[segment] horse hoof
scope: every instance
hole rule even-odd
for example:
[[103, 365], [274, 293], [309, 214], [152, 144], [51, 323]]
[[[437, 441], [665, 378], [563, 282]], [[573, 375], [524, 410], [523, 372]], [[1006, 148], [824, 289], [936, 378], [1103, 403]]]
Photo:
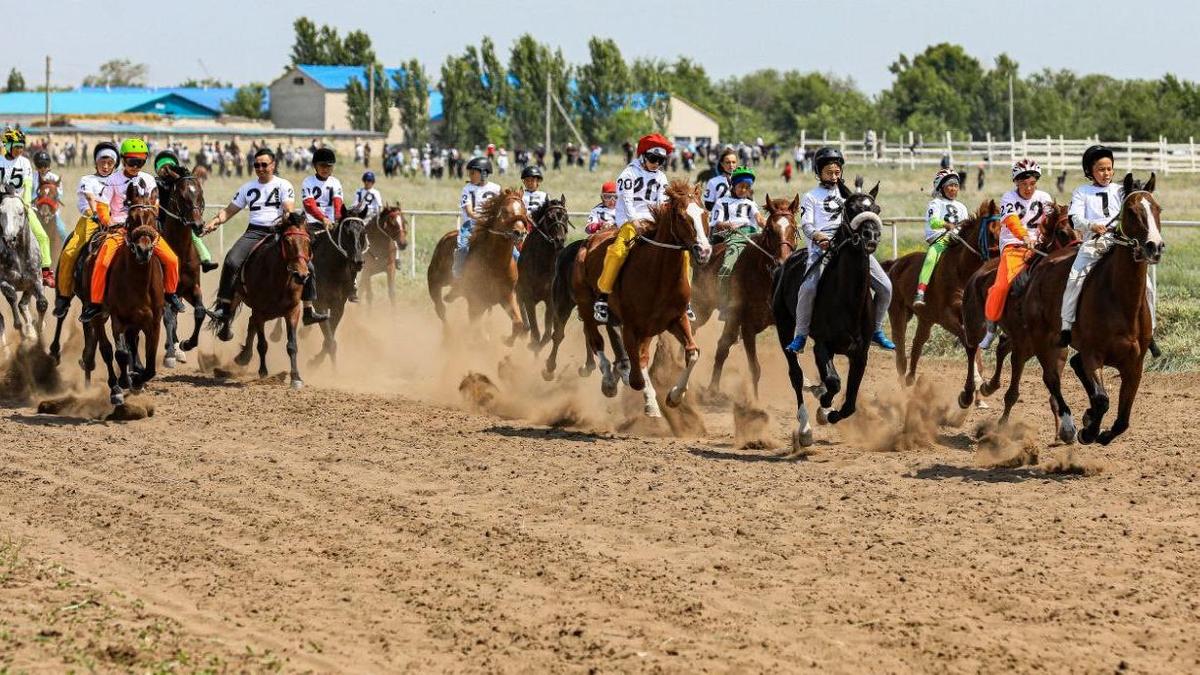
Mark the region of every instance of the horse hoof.
[[957, 400], [958, 404], [961, 409], [965, 409], [971, 406], [975, 399], [975, 395], [974, 392], [963, 391], [958, 395]]
[[297, 391], [302, 389], [304, 385], [303, 384], [302, 380], [298, 379], [293, 379], [291, 382], [290, 387], [293, 391]]
[[239, 353], [234, 359], [235, 363], [240, 366], [245, 366], [249, 364], [253, 355], [249, 352]]
[[908, 375], [905, 379], [905, 387], [911, 387], [914, 385], [916, 378], [912, 375]]
[[174, 355], [175, 360], [179, 364], [187, 364], [187, 359], [184, 354], [177, 350]]
[[679, 406], [682, 402], [686, 394], [686, 390], [682, 390], [677, 387], [672, 387], [666, 398], [666, 404], [670, 407], [674, 408]]
[[813, 435], [811, 430], [803, 431], [797, 429], [792, 432], [792, 449], [793, 453], [802, 452], [803, 448], [807, 448], [813, 445]]
[[584, 378], [588, 377], [596, 369], [593, 367], [582, 366], [577, 370], [579, 377]]
[[990, 383], [984, 383], [979, 387], [979, 391], [982, 396], [986, 397], [991, 395], [995, 392], [997, 387], [993, 387]]
[[52, 347], [49, 352], [49, 356], [53, 362], [55, 366], [59, 366], [61, 363], [61, 355], [58, 350]]
[[1077, 433], [1073, 420], [1067, 417], [1060, 423], [1058, 430], [1058, 439], [1065, 444], [1074, 444]]
[[602, 380], [601, 386], [602, 394], [608, 398], [612, 398], [616, 396], [618, 388], [616, 378]]
[[168, 356], [164, 358], [164, 368], [175, 368], [177, 365], [177, 361], [175, 357]]
[[1101, 432], [1097, 438], [1097, 440], [1102, 446], [1106, 446], [1110, 444], [1117, 436], [1117, 434], [1113, 433], [1111, 429]]
[[1089, 445], [1096, 441], [1096, 433], [1087, 427], [1085, 427], [1078, 430], [1076, 438], [1081, 444]]
[[119, 405], [123, 405], [125, 401], [125, 397], [123, 392], [119, 391], [113, 391], [110, 395], [110, 403], [115, 406]]
[[555, 379], [555, 370], [546, 369], [541, 374], [544, 381], [550, 382]]
[[841, 412], [836, 410], [833, 410], [829, 412], [827, 417], [829, 424], [836, 424], [842, 420], [846, 418]]
[[832, 410], [825, 408], [819, 406], [817, 413], [817, 421], [819, 425], [824, 425], [829, 424], [829, 416]]
[[984, 410], [990, 409], [990, 406], [983, 398], [979, 398], [975, 401], [974, 405], [975, 409]]
[[189, 338], [184, 340], [185, 341], [180, 342], [179, 347], [184, 352], [190, 351], [197, 346], [197, 341]]
[[644, 413], [647, 418], [662, 418], [662, 413], [657, 403], [646, 404], [644, 409]]

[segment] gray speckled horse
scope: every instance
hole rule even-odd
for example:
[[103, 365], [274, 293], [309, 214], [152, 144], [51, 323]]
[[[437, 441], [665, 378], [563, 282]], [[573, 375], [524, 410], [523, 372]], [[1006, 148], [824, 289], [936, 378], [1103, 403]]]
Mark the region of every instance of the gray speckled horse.
[[[8, 302], [12, 310], [13, 321], [22, 339], [26, 341], [33, 341], [40, 337], [42, 322], [48, 303], [43, 294], [38, 246], [30, 230], [27, 211], [21, 197], [10, 188], [6, 188], [0, 195], [0, 292]], [[0, 313], [0, 344], [7, 355], [8, 350], [7, 337], [3, 317]], [[36, 320], [30, 305], [30, 299], [36, 299], [38, 313]]]

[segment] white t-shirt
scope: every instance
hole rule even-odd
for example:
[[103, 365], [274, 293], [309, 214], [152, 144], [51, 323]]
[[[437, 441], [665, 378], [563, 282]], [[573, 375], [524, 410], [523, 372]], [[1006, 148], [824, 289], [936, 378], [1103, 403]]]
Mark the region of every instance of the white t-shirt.
[[109, 191], [107, 195], [110, 208], [110, 216], [112, 224], [120, 224], [125, 222], [127, 218], [127, 211], [125, 205], [125, 199], [130, 183], [137, 183], [139, 192], [148, 197], [157, 187], [157, 182], [154, 176], [144, 171], [139, 171], [135, 176], [129, 177], [121, 170], [117, 170], [105, 179], [106, 185]]
[[501, 190], [500, 186], [493, 182], [488, 181], [482, 185], [476, 185], [468, 182], [463, 189], [460, 200], [460, 207], [464, 221], [473, 220], [468, 213], [467, 208], [469, 206], [472, 211], [477, 213], [487, 201], [499, 194]]
[[284, 203], [296, 201], [293, 185], [287, 180], [274, 175], [267, 183], [260, 183], [257, 179], [245, 183], [235, 195], [231, 203], [240, 209], [247, 209], [249, 213], [249, 227], [271, 227], [282, 217]]
[[809, 241], [809, 250], [813, 251], [819, 248], [813, 239], [814, 235], [820, 232], [832, 237], [841, 224], [844, 201], [837, 187], [831, 188], [817, 186], [804, 195], [801, 205], [800, 225], [805, 236]]
[[1122, 187], [1111, 182], [1108, 186], [1101, 187], [1091, 184], [1081, 186], [1075, 189], [1071, 198], [1068, 214], [1072, 219], [1081, 218], [1089, 225], [1106, 225], [1110, 227], [1115, 227], [1116, 223], [1113, 219], [1120, 211], [1123, 202]]
[[634, 220], [647, 220], [651, 218], [650, 206], [667, 201], [665, 189], [667, 182], [665, 174], [661, 170], [651, 171], [644, 168], [640, 159], [635, 159], [622, 171], [617, 180], [616, 224], [619, 226]]
[[945, 231], [942, 227], [933, 228], [932, 221], [936, 218], [957, 227], [961, 223], [969, 218], [969, 213], [965, 205], [956, 200], [949, 200], [939, 196], [929, 202], [925, 224], [925, 239], [927, 243], [940, 236]]
[[542, 207], [546, 203], [548, 198], [546, 192], [540, 190], [534, 191], [527, 190], [523, 190], [522, 198], [526, 206], [528, 211], [532, 214]]
[[[1008, 192], [1002, 197], [1000, 205], [1000, 215], [1002, 219], [1011, 213], [1016, 213], [1022, 222], [1029, 230], [1036, 240], [1039, 236], [1039, 231], [1034, 227], [1030, 227], [1032, 223], [1046, 213], [1054, 201], [1046, 192], [1036, 189], [1030, 199], [1026, 200], [1021, 197], [1015, 188]], [[1010, 245], [1024, 243], [1006, 226], [1002, 226], [1000, 233], [1000, 249]]]
[[374, 216], [380, 212], [382, 208], [383, 200], [380, 191], [375, 188], [368, 189], [364, 187], [356, 189], [355, 196], [355, 206], [365, 204], [367, 208], [366, 215], [369, 218]]
[[709, 180], [706, 184], [703, 196], [703, 202], [715, 204], [722, 198], [726, 196], [730, 193], [730, 184], [727, 176], [722, 173], [718, 172], [718, 174]]
[[[12, 185], [20, 196], [28, 202], [32, 189], [32, 181], [35, 173], [28, 157], [23, 155], [10, 160], [0, 152], [0, 185], [7, 184]], [[27, 180], [30, 191], [26, 191]]]
[[758, 205], [751, 198], [739, 198], [732, 196], [727, 196], [718, 200], [714, 206], [710, 215], [710, 223], [714, 225], [721, 223], [730, 223], [736, 228], [748, 226], [758, 227], [758, 217], [760, 213]]
[[[343, 188], [338, 178], [332, 175], [323, 180], [314, 175], [308, 175], [302, 183], [302, 199], [314, 199], [318, 207], [331, 222], [336, 220], [334, 209], [335, 200], [344, 200]], [[305, 210], [307, 223], [317, 223], [321, 221]]]
[[91, 208], [85, 195], [91, 195], [93, 199], [96, 203], [107, 202], [108, 200], [106, 177], [103, 177], [96, 174], [87, 174], [80, 178], [77, 190], [78, 202], [78, 210], [81, 215], [87, 215], [91, 212]]
[[615, 226], [616, 222], [616, 217], [615, 208], [609, 208], [600, 203], [591, 210], [586, 226], [589, 233], [591, 233], [611, 226]]

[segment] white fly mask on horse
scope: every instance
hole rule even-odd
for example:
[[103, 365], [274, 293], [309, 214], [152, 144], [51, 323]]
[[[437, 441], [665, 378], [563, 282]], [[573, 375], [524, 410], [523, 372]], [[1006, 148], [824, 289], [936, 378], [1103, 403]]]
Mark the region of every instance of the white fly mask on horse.
[[23, 201], [18, 196], [10, 194], [2, 194], [0, 198], [0, 232], [6, 247], [10, 249], [14, 248], [23, 230], [28, 228], [27, 215]]

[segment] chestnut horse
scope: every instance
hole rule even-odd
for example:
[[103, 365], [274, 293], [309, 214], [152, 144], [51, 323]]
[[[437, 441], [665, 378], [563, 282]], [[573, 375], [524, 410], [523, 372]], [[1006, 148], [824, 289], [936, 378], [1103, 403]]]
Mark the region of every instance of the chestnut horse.
[[[962, 317], [963, 290], [968, 280], [988, 259], [995, 257], [1000, 210], [993, 198], [982, 202], [975, 214], [959, 225], [957, 234], [945, 233], [938, 236], [950, 238], [950, 243], [935, 268], [927, 289], [924, 308], [916, 308], [913, 304], [919, 277], [926, 255], [926, 251], [917, 251], [881, 264], [894, 285], [889, 314], [892, 336], [897, 346], [895, 353], [897, 372], [910, 387], [915, 381], [918, 363], [933, 326], [938, 324], [965, 345]], [[913, 315], [917, 317], [916, 333], [912, 345], [911, 361], [906, 365], [906, 327]]]
[[192, 305], [194, 322], [192, 334], [180, 343], [178, 336], [178, 313], [168, 306], [165, 310], [164, 321], [166, 332], [164, 366], [171, 368], [184, 359], [177, 349], [186, 352], [195, 348], [206, 316], [201, 285], [201, 269], [199, 255], [194, 245], [192, 235], [203, 227], [205, 202], [201, 182], [184, 167], [169, 166], [170, 177], [158, 179], [160, 191], [159, 226], [167, 243], [179, 259], [180, 277], [177, 295]]
[[398, 252], [406, 250], [408, 246], [408, 232], [407, 225], [401, 205], [383, 205], [379, 213], [367, 222], [368, 251], [364, 261], [361, 284], [365, 286], [365, 293], [368, 304], [373, 302], [374, 297], [371, 279], [376, 274], [385, 273], [387, 277], [387, 290], [389, 302], [395, 306], [395, 283]]
[[[824, 256], [826, 268], [819, 281], [814, 305], [810, 338], [814, 340], [814, 357], [820, 377], [818, 423], [835, 423], [855, 413], [858, 392], [866, 366], [871, 336], [874, 330], [874, 301], [870, 285], [869, 257], [876, 251], [881, 235], [882, 225], [876, 200], [879, 184], [867, 193], [861, 192], [862, 179], [858, 178], [855, 193], [839, 182], [839, 190], [844, 201], [841, 222]], [[800, 251], [790, 257], [777, 273], [772, 305], [778, 339], [788, 365], [789, 377], [797, 402], [797, 427], [792, 436], [792, 451], [799, 452], [813, 442], [808, 413], [803, 400], [803, 375], [796, 354], [785, 350], [794, 334], [798, 293], [808, 274], [808, 251]], [[833, 364], [834, 354], [847, 355], [850, 366], [845, 396], [840, 410], [831, 410], [835, 395], [841, 390], [841, 382]]]
[[242, 302], [252, 310], [248, 325], [246, 341], [234, 362], [242, 366], [248, 365], [251, 360], [255, 339], [260, 360], [258, 375], [265, 378], [269, 373], [266, 363], [268, 344], [264, 328], [266, 321], [282, 317], [286, 324], [286, 348], [290, 361], [290, 387], [299, 390], [303, 385], [298, 368], [297, 329], [302, 307], [301, 294], [309, 273], [308, 264], [312, 256], [311, 243], [303, 212], [294, 212], [286, 215], [273, 237], [263, 240], [250, 254], [244, 264], [237, 284], [233, 308]]
[[518, 274], [513, 249], [520, 244], [533, 224], [519, 190], [505, 189], [482, 206], [471, 237], [469, 251], [460, 280], [453, 279], [452, 265], [457, 233], [452, 231], [443, 236], [434, 249], [427, 271], [428, 291], [438, 316], [445, 326], [445, 287], [455, 285], [459, 295], [467, 297], [469, 321], [476, 322], [483, 313], [494, 305], [500, 305], [509, 316], [512, 326], [512, 335], [505, 341], [510, 345], [526, 330], [514, 295]]
[[62, 246], [65, 235], [59, 227], [60, 189], [59, 185], [51, 182], [40, 182], [34, 200], [35, 212], [45, 231], [50, 238], [51, 251], [58, 251]]
[[[672, 181], [665, 189], [667, 201], [651, 207], [652, 221], [645, 232], [639, 235], [628, 255], [610, 298], [610, 324], [620, 326], [620, 347], [613, 345], [618, 359], [616, 373], [604, 352], [605, 344], [593, 315], [593, 304], [598, 293], [596, 283], [601, 273], [606, 253], [614, 238], [614, 230], [594, 235], [580, 249], [581, 260], [577, 260], [572, 281], [574, 298], [583, 323], [588, 346], [599, 362], [602, 375], [602, 392], [610, 398], [617, 393], [617, 376], [628, 372], [628, 386], [644, 394], [644, 413], [649, 417], [662, 417], [649, 372], [651, 339], [667, 330], [684, 346], [685, 367], [679, 380], [666, 397], [667, 404], [673, 407], [681, 404], [692, 371], [699, 358], [699, 350], [694, 341], [686, 311], [691, 295], [688, 254], [693, 253], [700, 264], [705, 263], [713, 251], [707, 237], [707, 216], [701, 204], [701, 188], [682, 181]], [[627, 360], [621, 364], [621, 352], [637, 355], [639, 368], [631, 368]]]
[[[518, 263], [517, 300], [523, 320], [530, 331], [530, 348], [536, 351], [550, 339], [552, 318], [550, 306], [551, 286], [555, 271], [556, 256], [563, 249], [570, 225], [565, 195], [556, 200], [550, 198], [533, 216], [534, 226], [523, 245]], [[539, 329], [536, 309], [539, 302], [547, 305], [544, 335]]]
[[[756, 398], [761, 371], [756, 349], [756, 336], [775, 323], [771, 306], [773, 291], [773, 277], [775, 270], [782, 266], [795, 249], [797, 238], [796, 216], [799, 211], [799, 195], [790, 202], [785, 199], [772, 200], [767, 194], [764, 206], [767, 222], [762, 232], [753, 236], [735, 264], [730, 279], [728, 305], [725, 311], [725, 322], [716, 350], [712, 376], [709, 389], [714, 392], [719, 391], [723, 366], [731, 347], [740, 337], [748, 362]], [[713, 260], [702, 269], [719, 268], [720, 254], [714, 249]]]

